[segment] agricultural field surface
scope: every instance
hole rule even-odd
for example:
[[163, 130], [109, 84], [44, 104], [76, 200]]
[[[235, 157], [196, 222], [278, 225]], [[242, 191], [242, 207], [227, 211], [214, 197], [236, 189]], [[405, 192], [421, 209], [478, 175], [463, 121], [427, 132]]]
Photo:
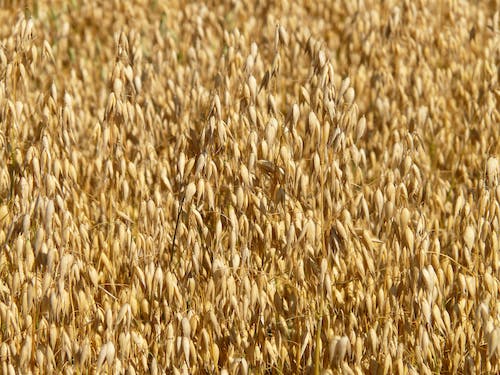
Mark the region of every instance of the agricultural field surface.
[[1, 1], [0, 6], [0, 374], [241, 374], [500, 374], [500, 0], [385, 0], [217, 0], [195, 1], [135, 0]]

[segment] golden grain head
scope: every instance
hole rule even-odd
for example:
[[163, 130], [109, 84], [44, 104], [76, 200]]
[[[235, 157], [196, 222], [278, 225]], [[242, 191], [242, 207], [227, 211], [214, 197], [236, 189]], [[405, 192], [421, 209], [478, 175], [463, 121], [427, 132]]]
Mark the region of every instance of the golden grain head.
[[77, 0], [58, 8], [43, 0], [24, 7], [9, 3], [0, 10], [0, 311], [1, 373], [79, 372], [176, 374], [199, 373], [247, 374], [252, 373], [500, 373], [500, 359], [500, 164], [498, 62], [499, 1], [444, 5], [433, 1], [396, 5], [392, 2], [306, 2], [267, 4], [251, 1], [229, 4], [212, 1], [202, 3], [106, 2], [97, 5]]

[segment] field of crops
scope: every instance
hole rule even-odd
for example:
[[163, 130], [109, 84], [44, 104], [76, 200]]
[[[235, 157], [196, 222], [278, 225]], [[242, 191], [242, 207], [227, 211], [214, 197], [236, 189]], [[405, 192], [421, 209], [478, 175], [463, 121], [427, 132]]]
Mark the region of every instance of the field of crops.
[[1, 374], [91, 373], [130, 374], [373, 374], [500, 373], [500, 22], [500, 1], [250, 0], [198, 1], [35, 1], [4, 1], [0, 10], [0, 361]]

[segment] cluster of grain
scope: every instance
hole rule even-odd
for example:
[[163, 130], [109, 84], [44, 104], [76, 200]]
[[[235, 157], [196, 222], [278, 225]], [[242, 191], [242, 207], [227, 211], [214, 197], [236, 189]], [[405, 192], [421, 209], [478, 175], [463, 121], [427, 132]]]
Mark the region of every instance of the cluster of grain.
[[50, 2], [33, 2], [33, 9], [6, 8], [0, 11], [0, 353], [1, 373], [226, 373], [368, 373], [500, 372], [500, 170], [499, 89], [500, 32], [498, 2], [476, 4], [392, 2], [277, 2], [272, 5], [249, 1], [185, 3], [144, 1], [93, 3], [78, 0], [53, 8]]

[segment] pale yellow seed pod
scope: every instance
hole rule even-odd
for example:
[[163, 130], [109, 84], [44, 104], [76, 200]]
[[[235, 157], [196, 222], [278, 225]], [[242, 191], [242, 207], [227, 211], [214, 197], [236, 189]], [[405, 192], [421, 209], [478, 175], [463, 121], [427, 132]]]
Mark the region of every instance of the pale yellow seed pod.
[[214, 104], [219, 121], [220, 120], [222, 119], [222, 107], [219, 95], [217, 93], [214, 98]]
[[138, 174], [137, 169], [135, 164], [130, 161], [127, 165], [127, 170], [130, 176], [133, 180], [137, 180], [138, 178]]
[[324, 257], [321, 262], [320, 280], [321, 283], [325, 282], [324, 281], [328, 266], [327, 260]]
[[355, 97], [355, 92], [354, 88], [350, 87], [349, 87], [345, 93], [344, 95], [345, 103], [350, 106], [351, 105], [353, 104]]
[[326, 56], [324, 51], [322, 50], [321, 49], [318, 53], [318, 62], [319, 68], [323, 68], [325, 66], [326, 62]]
[[191, 327], [190, 322], [188, 318], [184, 317], [181, 322], [183, 336], [189, 338], [191, 335]]
[[468, 292], [471, 298], [474, 299], [476, 294], [476, 279], [472, 276], [466, 276], [465, 280]]
[[247, 375], [249, 370], [248, 362], [247, 362], [245, 358], [242, 358], [241, 361], [241, 369], [242, 375]]
[[128, 323], [130, 318], [131, 312], [131, 308], [130, 304], [126, 303], [120, 308], [116, 319], [115, 326], [118, 326], [124, 319], [126, 324]]
[[184, 174], [186, 162], [186, 157], [184, 153], [182, 151], [179, 156], [178, 162], [177, 165], [179, 174], [182, 180]]
[[108, 348], [108, 344], [107, 343], [103, 345], [102, 346], [98, 356], [96, 366], [98, 371], [99, 371], [107, 357]]
[[252, 75], [251, 74], [248, 80], [248, 84], [250, 92], [251, 98], [254, 102], [256, 100], [257, 94], [257, 83], [255, 77]]
[[319, 155], [317, 152], [315, 152], [313, 158], [313, 168], [315, 173], [320, 174], [321, 172], [321, 163]]
[[375, 354], [377, 353], [378, 343], [378, 338], [376, 332], [372, 327], [369, 331], [368, 336], [369, 341], [371, 348], [372, 353]]
[[488, 359], [491, 360], [491, 359], [495, 354], [496, 352], [497, 357], [500, 356], [500, 328], [496, 328], [489, 334], [487, 339], [488, 349]]
[[153, 219], [155, 217], [156, 207], [154, 201], [151, 199], [149, 199], [147, 203], [147, 214], [149, 219]]
[[88, 273], [91, 281], [95, 288], [97, 288], [99, 281], [99, 277], [98, 273], [94, 267], [90, 266]]
[[255, 60], [254, 59], [252, 55], [248, 55], [245, 64], [245, 68], [243, 69], [247, 72], [251, 72], [253, 69]]
[[248, 109], [249, 114], [252, 126], [253, 125], [257, 125], [257, 113], [256, 109], [254, 105], [250, 105]]
[[432, 312], [431, 308], [427, 300], [425, 299], [423, 299], [420, 304], [421, 311], [424, 317], [427, 324], [431, 324], [431, 320]]
[[195, 176], [198, 176], [201, 172], [205, 166], [206, 158], [206, 153], [201, 153], [198, 158], [196, 164], [195, 172]]
[[235, 253], [234, 253], [232, 257], [231, 263], [233, 268], [236, 269], [238, 269], [240, 265], [241, 259], [239, 254]]
[[274, 97], [272, 94], [269, 94], [268, 97], [268, 107], [273, 114], [276, 115], [278, 114], [278, 111], [275, 98]]
[[56, 345], [57, 341], [57, 340], [59, 337], [59, 332], [57, 331], [57, 327], [53, 324], [50, 325], [49, 336], [49, 343], [51, 348], [54, 349]]
[[300, 259], [297, 266], [297, 280], [300, 282], [304, 281], [305, 279], [304, 263], [303, 263], [302, 259]]
[[465, 244], [469, 249], [472, 249], [475, 239], [475, 232], [472, 226], [467, 226], [464, 232], [463, 237]]
[[196, 186], [194, 182], [190, 182], [186, 188], [185, 195], [185, 203], [190, 203], [191, 201], [191, 200], [196, 192]]
[[423, 268], [421, 271], [421, 275], [423, 280], [425, 284], [425, 286], [428, 292], [432, 292], [434, 285], [434, 281], [426, 268]]
[[43, 55], [47, 57], [55, 64], [55, 60], [52, 49], [48, 41], [46, 40], [44, 40], [43, 45]]
[[42, 350], [38, 349], [37, 348], [35, 356], [36, 360], [36, 363], [39, 368], [44, 368], [45, 356]]
[[160, 297], [162, 296], [163, 288], [163, 274], [162, 267], [158, 266], [155, 271], [153, 279], [153, 289], [155, 292], [158, 291], [158, 296]]
[[126, 78], [131, 84], [133, 80], [133, 70], [132, 66], [128, 65], [124, 67], [123, 71]]
[[276, 119], [275, 118], [271, 118], [267, 126], [266, 131], [266, 141], [267, 143], [271, 148], [274, 143], [277, 134], [278, 128], [278, 123]]
[[411, 252], [413, 252], [414, 248], [414, 235], [412, 230], [408, 227], [406, 227], [404, 231], [404, 233], [406, 244]]
[[328, 273], [325, 275], [325, 279], [323, 284], [325, 289], [326, 295], [329, 301], [333, 303], [332, 285], [331, 278], [329, 273]]
[[308, 116], [309, 130], [314, 134], [318, 134], [320, 129], [320, 124], [318, 119], [316, 115], [313, 111], [310, 111]]
[[350, 79], [351, 78], [347, 77], [342, 81], [339, 91], [338, 96], [339, 94], [339, 98], [343, 97], [344, 95], [347, 91], [350, 85]]
[[20, 355], [19, 359], [20, 365], [23, 368], [28, 365], [31, 360], [32, 344], [32, 342], [31, 335], [27, 335], [27, 336], [21, 349]]
[[335, 348], [335, 357], [336, 359], [339, 363], [344, 361], [346, 354], [350, 354], [351, 350], [351, 347], [348, 336], [342, 336], [337, 342]]
[[406, 155], [406, 156], [403, 162], [403, 171], [405, 175], [408, 174], [409, 171], [412, 165], [412, 159], [410, 155]]
[[238, 186], [236, 192], [236, 198], [237, 206], [238, 210], [241, 210], [243, 206], [245, 198], [243, 190], [241, 186]]
[[288, 34], [285, 29], [281, 24], [279, 27], [279, 37], [280, 41], [286, 46], [287, 44], [288, 46], [289, 38]]
[[21, 82], [25, 88], [28, 82], [28, 76], [26, 70], [23, 63], [19, 63], [18, 66], [19, 71], [21, 76]]
[[336, 222], [336, 228], [337, 232], [340, 236], [342, 240], [347, 241], [348, 239], [348, 235], [346, 230], [343, 224], [337, 219]]
[[377, 210], [378, 214], [381, 215], [383, 210], [384, 204], [384, 199], [383, 194], [380, 189], [377, 189], [375, 193], [375, 203]]
[[72, 108], [73, 103], [73, 99], [71, 95], [67, 92], [65, 92], [64, 97], [64, 105], [69, 108]]
[[411, 216], [410, 212], [406, 207], [402, 209], [400, 215], [400, 225], [401, 229], [403, 229], [407, 227]]
[[423, 126], [427, 118], [428, 114], [428, 109], [426, 106], [422, 106], [418, 109], [417, 118], [417, 122], [420, 127]]
[[137, 92], [137, 93], [141, 93], [142, 89], [142, 80], [140, 75], [136, 75], [134, 78], [134, 86]]
[[490, 157], [487, 162], [486, 171], [487, 178], [488, 180], [488, 184], [491, 186], [498, 184], [498, 180], [500, 175], [500, 165], [498, 159], [494, 157]]
[[247, 186], [251, 186], [250, 179], [250, 175], [247, 167], [243, 164], [240, 167], [240, 173], [243, 183]]
[[366, 127], [366, 120], [365, 116], [362, 116], [358, 122], [356, 128], [356, 140], [359, 141], [359, 140], [364, 134]]
[[123, 87], [123, 83], [121, 79], [120, 78], [116, 78], [113, 83], [113, 91], [117, 97], [121, 97], [120, 96], [122, 92]]
[[211, 351], [213, 363], [218, 363], [219, 359], [220, 352], [218, 346], [214, 341], [211, 346]]

